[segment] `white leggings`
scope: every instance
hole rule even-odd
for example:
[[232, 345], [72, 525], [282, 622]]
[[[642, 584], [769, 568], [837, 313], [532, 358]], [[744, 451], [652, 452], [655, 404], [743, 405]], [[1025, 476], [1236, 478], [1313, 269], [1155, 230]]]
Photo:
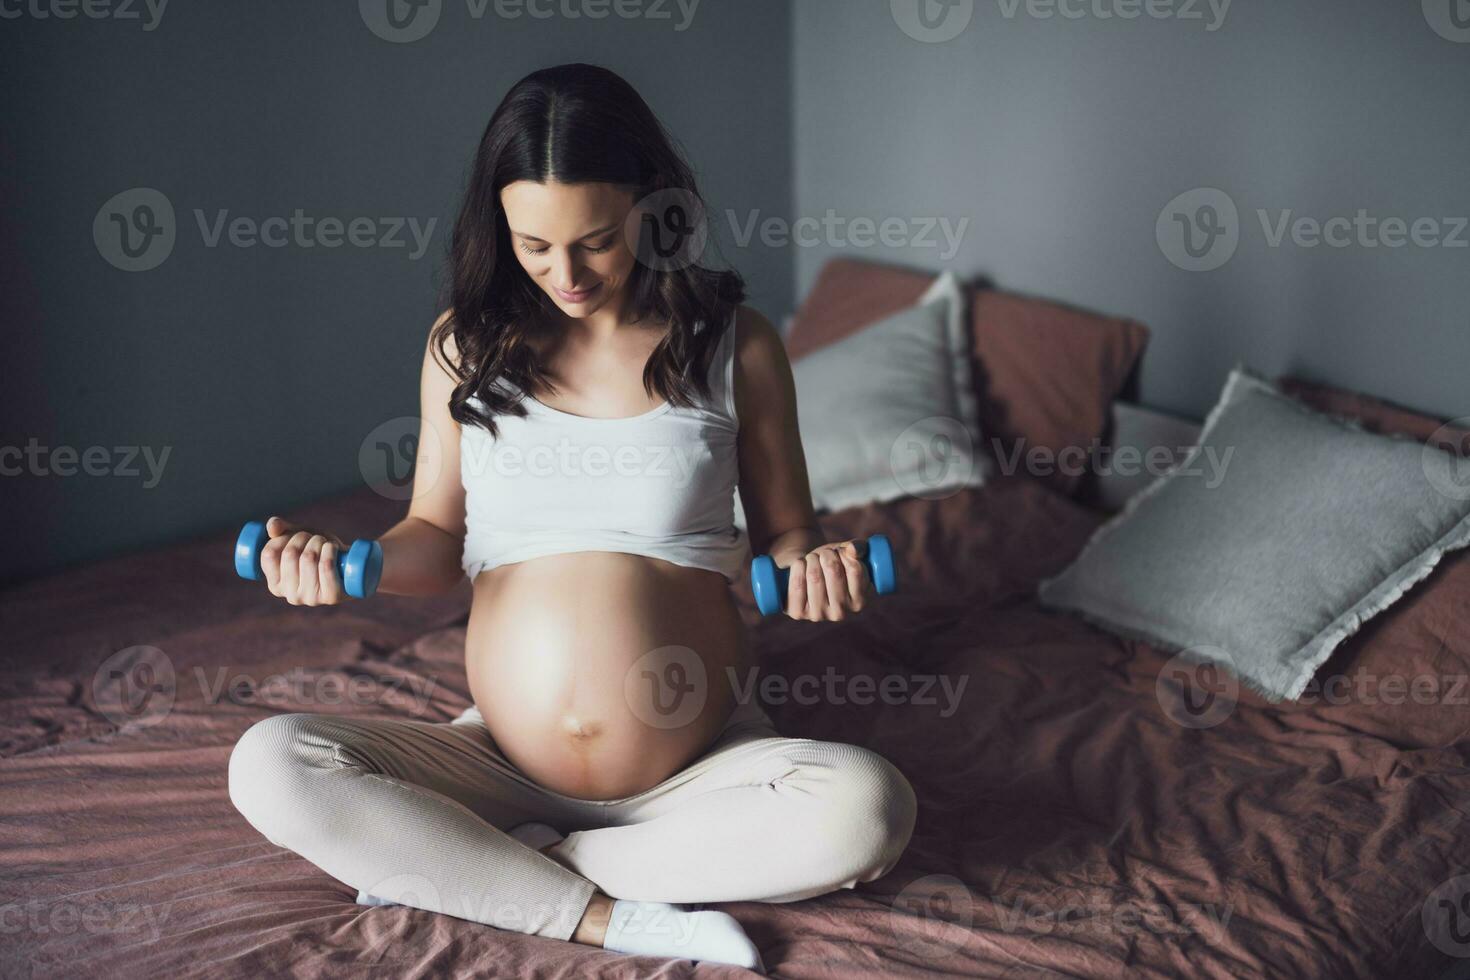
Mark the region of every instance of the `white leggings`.
[[[747, 901], [791, 902], [872, 880], [891, 870], [909, 841], [915, 818], [915, 793], [894, 766], [868, 748], [778, 735], [765, 712], [754, 701], [740, 704], [711, 748], [687, 767], [647, 791], [616, 801], [587, 801], [555, 793], [535, 784], [504, 757], [474, 707], [450, 723], [352, 719], [320, 714], [285, 714], [258, 721], [238, 741], [229, 763], [229, 792], [235, 806], [269, 841], [296, 852], [333, 877], [375, 897], [523, 933], [568, 940], [596, 889], [615, 898], [676, 903]], [[508, 836], [505, 830], [535, 819], [568, 835], [546, 856]]]

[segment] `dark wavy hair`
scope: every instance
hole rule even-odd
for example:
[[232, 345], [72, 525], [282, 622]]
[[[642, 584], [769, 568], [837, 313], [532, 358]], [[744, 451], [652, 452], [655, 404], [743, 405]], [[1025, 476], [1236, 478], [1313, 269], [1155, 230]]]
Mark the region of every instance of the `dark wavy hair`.
[[[431, 345], [457, 382], [450, 399], [451, 416], [462, 425], [478, 425], [497, 435], [495, 415], [527, 415], [519, 395], [493, 386], [502, 376], [526, 394], [554, 389], [526, 338], [532, 327], [559, 312], [553, 302], [527, 275], [510, 250], [513, 245], [500, 200], [500, 189], [515, 181], [616, 184], [632, 191], [635, 202], [657, 191], [676, 189], [684, 193], [657, 199], [682, 198], [703, 205], [692, 171], [663, 126], [637, 92], [617, 74], [598, 66], [576, 63], [537, 70], [516, 83], [496, 108], [479, 143], [465, 195], [452, 234], [446, 287], [448, 312], [431, 334]], [[628, 309], [635, 323], [651, 315], [671, 326], [649, 357], [642, 376], [646, 392], [685, 407], [708, 395], [707, 366], [732, 310], [746, 298], [743, 280], [734, 270], [712, 270], [695, 263], [648, 263], [645, 221], [628, 283]], [[452, 339], [457, 357], [446, 348]], [[468, 402], [478, 397], [484, 408]]]

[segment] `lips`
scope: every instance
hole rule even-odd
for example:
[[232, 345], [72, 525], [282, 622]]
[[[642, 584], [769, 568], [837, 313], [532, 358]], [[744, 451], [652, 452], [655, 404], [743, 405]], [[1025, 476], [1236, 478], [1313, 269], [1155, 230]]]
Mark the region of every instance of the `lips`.
[[581, 291], [573, 293], [562, 290], [558, 287], [553, 287], [561, 299], [566, 302], [583, 302], [590, 298], [600, 287], [601, 283]]

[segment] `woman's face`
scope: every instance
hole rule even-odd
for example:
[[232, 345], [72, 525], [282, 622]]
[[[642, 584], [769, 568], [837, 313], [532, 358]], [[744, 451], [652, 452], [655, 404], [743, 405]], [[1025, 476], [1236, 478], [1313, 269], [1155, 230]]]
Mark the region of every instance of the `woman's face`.
[[616, 301], [632, 272], [636, 257], [624, 234], [624, 223], [634, 203], [631, 192], [612, 184], [517, 181], [502, 188], [501, 200], [515, 252], [524, 270], [568, 317], [584, 318]]

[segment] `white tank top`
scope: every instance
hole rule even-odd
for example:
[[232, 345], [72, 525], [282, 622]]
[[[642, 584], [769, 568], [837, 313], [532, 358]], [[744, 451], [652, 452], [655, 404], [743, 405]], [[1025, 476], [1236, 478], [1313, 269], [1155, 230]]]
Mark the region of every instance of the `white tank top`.
[[[737, 419], [733, 396], [734, 314], [718, 344], [709, 368], [710, 397], [691, 408], [666, 403], [638, 416], [608, 419], [571, 415], [524, 396], [527, 417], [497, 416], [498, 438], [478, 426], [461, 426], [461, 475], [466, 497], [466, 528], [462, 564], [471, 580], [485, 569], [553, 554], [587, 551], [631, 553], [720, 572], [733, 584], [749, 565], [748, 538], [733, 522], [737, 473]], [[503, 377], [495, 383], [511, 394], [518, 389]]]

